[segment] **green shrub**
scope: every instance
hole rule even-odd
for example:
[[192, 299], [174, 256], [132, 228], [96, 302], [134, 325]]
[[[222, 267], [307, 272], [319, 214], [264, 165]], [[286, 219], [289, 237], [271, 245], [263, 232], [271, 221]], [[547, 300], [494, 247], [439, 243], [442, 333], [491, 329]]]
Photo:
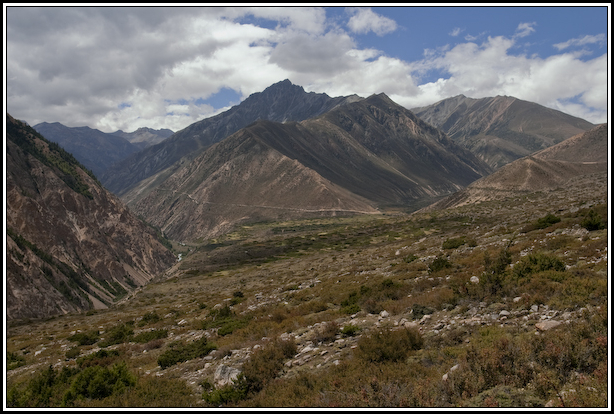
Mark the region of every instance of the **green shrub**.
[[341, 329], [341, 333], [344, 337], [348, 337], [357, 335], [360, 331], [361, 330], [358, 326], [349, 324], [347, 325], [346, 325]]
[[605, 224], [604, 224], [600, 215], [594, 210], [591, 208], [581, 222], [581, 226], [590, 231], [600, 230], [605, 228]]
[[566, 267], [564, 263], [558, 257], [544, 254], [542, 253], [535, 253], [523, 257], [519, 262], [514, 265], [513, 274], [516, 278], [522, 278], [530, 275], [536, 273], [548, 270], [564, 271]]
[[275, 378], [283, 366], [283, 361], [296, 355], [297, 349], [296, 345], [294, 341], [284, 341], [279, 339], [269, 345], [253, 353], [248, 360], [244, 363], [242, 372], [243, 376], [238, 382], [240, 387], [244, 387], [247, 393], [258, 392], [264, 388], [269, 382]]
[[441, 256], [434, 259], [429, 265], [428, 270], [431, 274], [444, 269], [452, 267], [452, 265], [450, 261], [445, 257]]
[[76, 333], [68, 338], [68, 340], [75, 342], [82, 346], [85, 345], [91, 345], [95, 343], [99, 340], [99, 333], [98, 329], [93, 331], [85, 332], [80, 332]]
[[318, 330], [317, 330], [315, 338], [317, 342], [329, 342], [335, 339], [337, 334], [339, 333], [339, 325], [334, 321], [329, 321], [331, 322], [326, 322], [322, 324]]
[[112, 350], [100, 349], [100, 350], [87, 356], [81, 357], [77, 359], [77, 364], [80, 368], [84, 368], [95, 365], [106, 366], [110, 365], [115, 362], [118, 358], [120, 354], [118, 350]]
[[411, 263], [419, 258], [418, 257], [417, 255], [411, 254], [404, 259], [405, 263]]
[[185, 344], [178, 342], [171, 343], [166, 351], [160, 355], [157, 361], [159, 366], [164, 369], [178, 363], [197, 358], [201, 358], [209, 354], [212, 350], [217, 349], [216, 345], [207, 342], [207, 338], [204, 336], [198, 340]]
[[245, 384], [244, 379], [242, 374], [239, 375], [234, 385], [228, 384], [219, 389], [207, 390], [203, 393], [203, 397], [204, 401], [213, 406], [218, 407], [226, 404], [239, 402], [245, 398], [247, 394], [244, 384]]
[[132, 341], [139, 343], [146, 343], [158, 339], [162, 339], [168, 337], [168, 331], [165, 329], [157, 329], [155, 330], [142, 332], [134, 337]]
[[538, 229], [543, 229], [548, 227], [561, 221], [560, 217], [554, 215], [550, 213], [547, 214], [547, 215], [537, 220], [536, 227]]
[[19, 367], [23, 365], [25, 365], [25, 358], [22, 356], [12, 352], [8, 352], [7, 355], [7, 370], [11, 370]]
[[413, 319], [421, 319], [424, 315], [428, 315], [433, 313], [434, 311], [435, 310], [431, 308], [417, 303], [413, 305], [412, 304], [411, 312]]
[[66, 351], [65, 355], [66, 359], [73, 359], [77, 358], [80, 354], [80, 351], [79, 347], [74, 347]]
[[161, 320], [161, 318], [155, 311], [151, 311], [151, 312], [146, 313], [138, 323], [139, 328], [140, 327], [145, 326], [145, 325], [155, 323]]
[[364, 336], [359, 339], [355, 353], [360, 358], [368, 362], [378, 363], [387, 362], [395, 362], [403, 360], [408, 356], [411, 351], [420, 349], [423, 344], [423, 340], [418, 330], [413, 328], [403, 328], [396, 330], [383, 330]]
[[73, 405], [75, 400], [80, 398], [101, 399], [105, 398], [114, 393], [121, 393], [126, 387], [130, 387], [136, 385], [136, 378], [129, 372], [125, 362], [115, 363], [112, 367], [93, 366], [89, 366], [79, 373], [73, 380], [69, 390], [64, 394], [63, 401], [63, 405], [68, 406]]
[[466, 243], [465, 238], [465, 236], [461, 236], [461, 237], [449, 239], [451, 238], [449, 238], [444, 241], [442, 245], [442, 249], [446, 250], [447, 249], [455, 249], [465, 244]]
[[105, 340], [99, 343], [99, 347], [107, 347], [111, 345], [118, 344], [126, 342], [130, 340], [133, 334], [133, 327], [129, 324], [119, 324], [114, 326], [105, 333]]

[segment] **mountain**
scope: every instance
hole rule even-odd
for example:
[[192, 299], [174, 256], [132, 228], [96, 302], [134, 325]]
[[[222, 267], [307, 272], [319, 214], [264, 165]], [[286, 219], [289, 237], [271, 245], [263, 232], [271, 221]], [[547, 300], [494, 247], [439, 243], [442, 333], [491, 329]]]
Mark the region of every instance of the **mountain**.
[[595, 127], [586, 121], [540, 105], [507, 96], [501, 96], [478, 99], [474, 99], [459, 95], [425, 107], [413, 108], [412, 112], [425, 121], [443, 130], [458, 144], [471, 151], [495, 169], [499, 168], [512, 161], [553, 145], [575, 135]]
[[169, 129], [161, 129], [157, 130], [145, 127], [142, 127], [130, 133], [125, 132], [121, 130], [111, 133], [114, 135], [122, 137], [141, 150], [149, 146], [157, 144], [161, 142], [172, 135], [173, 131]]
[[593, 174], [608, 174], [608, 135], [607, 124], [600, 124], [592, 129], [568, 139], [553, 146], [507, 164], [492, 174], [473, 183], [466, 188], [428, 207], [429, 211], [495, 200], [515, 194], [522, 194], [538, 191], [546, 191], [566, 186], [570, 180]]
[[[140, 182], [164, 171], [185, 156], [192, 159], [205, 149], [242, 128], [260, 119], [265, 119], [280, 122], [299, 121], [319, 115], [337, 106], [362, 99], [356, 96], [332, 98], [325, 94], [306, 93], [302, 87], [292, 84], [288, 79], [268, 87], [262, 92], [252, 94], [240, 104], [220, 114], [197, 122], [174, 134], [164, 141], [136, 153], [113, 166], [100, 177], [105, 186], [116, 194], [121, 196]], [[164, 177], [168, 177], [174, 168], [164, 172]]]
[[7, 114], [6, 167], [6, 305], [7, 319], [40, 318], [93, 308], [105, 308], [129, 292], [147, 283], [175, 262], [175, 257], [159, 240], [155, 231], [133, 215], [118, 198], [107, 191], [76, 159], [57, 144], [49, 141], [35, 130]]
[[68, 152], [74, 155], [77, 160], [99, 177], [112, 165], [130, 155], [138, 151], [139, 147], [131, 143], [126, 139], [116, 135], [105, 133], [101, 131], [87, 127], [68, 127], [58, 122], [52, 123], [43, 122], [32, 127], [47, 139], [58, 144]]
[[172, 174], [142, 198], [134, 196], [131, 208], [164, 231], [171, 238], [184, 241], [212, 237], [230, 229], [237, 223], [332, 214], [373, 213], [380, 207], [416, 208], [426, 202], [458, 190], [491, 171], [489, 167], [468, 151], [458, 146], [442, 132], [417, 118], [408, 110], [391, 101], [386, 95], [382, 94], [338, 107], [320, 116], [303, 121], [282, 123], [262, 120], [252, 124], [210, 147], [193, 160], [180, 162]]

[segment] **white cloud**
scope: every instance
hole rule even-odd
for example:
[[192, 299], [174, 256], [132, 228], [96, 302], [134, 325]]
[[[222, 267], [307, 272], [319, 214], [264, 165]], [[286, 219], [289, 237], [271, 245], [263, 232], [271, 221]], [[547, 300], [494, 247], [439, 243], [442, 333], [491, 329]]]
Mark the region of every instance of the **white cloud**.
[[450, 36], [455, 37], [456, 37], [462, 33], [463, 29], [456, 27], [458, 28], [454, 28], [449, 34]]
[[[222, 109], [199, 103], [225, 88], [232, 89], [244, 98], [286, 78], [310, 91], [324, 92], [332, 96], [355, 94], [362, 96], [383, 92], [405, 107], [423, 106], [460, 93], [475, 98], [505, 94], [557, 108], [568, 108], [574, 114], [593, 122], [604, 117], [607, 101], [607, 55], [586, 61], [587, 51], [577, 50], [544, 59], [516, 54], [519, 39], [534, 32], [535, 23], [520, 23], [512, 37], [497, 36], [485, 38], [483, 33], [455, 46], [441, 45], [425, 49], [423, 59], [411, 62], [392, 57], [373, 47], [361, 48], [349, 32], [327, 20], [324, 9], [311, 7], [231, 8], [89, 8], [24, 8], [11, 8], [7, 14], [7, 107], [10, 114], [33, 125], [40, 122], [61, 122], [69, 126], [86, 125], [109, 132], [119, 129], [129, 132], [143, 126], [179, 130]], [[384, 34], [396, 29], [396, 23], [365, 8], [354, 8], [345, 15], [350, 29], [357, 33]], [[576, 38], [560, 45], [559, 50], [604, 41], [602, 36]], [[425, 83], [419, 79], [434, 72], [441, 79]], [[260, 18], [268, 21], [266, 27], [257, 26]], [[459, 36], [461, 31], [456, 29], [449, 34]]]
[[393, 20], [375, 13], [370, 8], [350, 8], [347, 10], [351, 17], [347, 24], [352, 32], [362, 34], [372, 31], [379, 37], [396, 30], [397, 26], [396, 22]]
[[519, 38], [528, 36], [529, 35], [535, 31], [534, 27], [532, 27], [536, 25], [535, 21], [531, 23], [520, 23], [517, 28], [516, 30], [515, 37], [519, 37]]
[[571, 47], [576, 46], [581, 46], [598, 43], [601, 44], [605, 43], [606, 38], [604, 34], [600, 34], [596, 35], [586, 35], [582, 37], [578, 38], [571, 39], [566, 42], [558, 43], [553, 45], [556, 49], [561, 50]]

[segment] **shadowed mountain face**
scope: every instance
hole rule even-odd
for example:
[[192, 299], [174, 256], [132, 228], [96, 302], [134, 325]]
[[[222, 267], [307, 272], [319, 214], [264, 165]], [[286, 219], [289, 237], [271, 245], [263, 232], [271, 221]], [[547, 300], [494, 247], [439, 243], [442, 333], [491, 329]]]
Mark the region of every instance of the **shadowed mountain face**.
[[262, 92], [253, 94], [240, 104], [221, 114], [199, 121], [176, 133], [161, 143], [134, 154], [111, 168], [100, 178], [104, 185], [118, 195], [122, 195], [141, 181], [149, 178], [168, 168], [185, 156], [192, 159], [213, 144], [254, 122], [261, 119], [265, 119], [279, 122], [300, 121], [322, 114], [337, 106], [362, 99], [356, 96], [332, 98], [325, 94], [306, 93], [303, 88], [292, 84], [288, 79], [268, 87]]
[[472, 154], [453, 143], [445, 134], [420, 120], [382, 94], [334, 109], [321, 116], [300, 122], [279, 123], [268, 121], [258, 121], [209, 148], [193, 161], [180, 162], [170, 177], [139, 198], [136, 190], [130, 206], [174, 239], [183, 240], [213, 237], [241, 222], [333, 214], [374, 213], [381, 207], [400, 207], [414, 209], [435, 198], [455, 192], [492, 170]]
[[520, 194], [536, 191], [545, 191], [565, 186], [570, 180], [592, 174], [607, 174], [608, 168], [608, 137], [607, 124], [601, 124], [588, 131], [579, 134], [551, 147], [509, 163], [492, 174], [473, 183], [466, 188], [428, 207], [429, 210], [460, 206], [486, 201], [497, 200], [515, 194]]
[[537, 104], [506, 96], [499, 96], [490, 98], [474, 99], [460, 95], [440, 101], [430, 106], [411, 109], [417, 116], [447, 133], [456, 143], [471, 151], [495, 169], [499, 168], [512, 161], [553, 145], [594, 127], [594, 125], [586, 121]]
[[104, 308], [136, 288], [145, 284], [176, 261], [174, 255], [160, 243], [154, 231], [133, 215], [122, 202], [106, 190], [68, 153], [56, 144], [48, 141], [33, 129], [7, 115], [7, 138], [6, 219], [7, 229], [6, 284], [7, 319], [37, 318], [94, 308]]
[[138, 151], [139, 147], [134, 145], [124, 138], [113, 134], [109, 134], [98, 130], [87, 127], [68, 127], [58, 122], [52, 123], [43, 122], [32, 127], [47, 139], [58, 144], [64, 149], [71, 154], [82, 164], [89, 169], [99, 178], [111, 165]]

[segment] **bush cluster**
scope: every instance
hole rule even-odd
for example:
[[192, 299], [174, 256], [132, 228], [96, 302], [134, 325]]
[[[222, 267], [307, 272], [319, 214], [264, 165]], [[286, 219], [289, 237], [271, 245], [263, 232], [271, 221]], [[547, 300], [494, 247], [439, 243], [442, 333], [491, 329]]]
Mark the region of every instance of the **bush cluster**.
[[404, 360], [410, 352], [420, 349], [423, 345], [423, 340], [421, 335], [417, 329], [413, 328], [403, 328], [395, 330], [384, 330], [371, 333], [360, 338], [355, 352], [358, 357], [368, 362], [378, 363], [387, 362], [395, 362]]
[[167, 350], [159, 356], [157, 361], [159, 366], [164, 369], [180, 362], [182, 362], [197, 358], [201, 358], [209, 354], [213, 350], [218, 348], [215, 344], [208, 343], [207, 338], [204, 336], [198, 340], [188, 343], [174, 342], [169, 345]]

